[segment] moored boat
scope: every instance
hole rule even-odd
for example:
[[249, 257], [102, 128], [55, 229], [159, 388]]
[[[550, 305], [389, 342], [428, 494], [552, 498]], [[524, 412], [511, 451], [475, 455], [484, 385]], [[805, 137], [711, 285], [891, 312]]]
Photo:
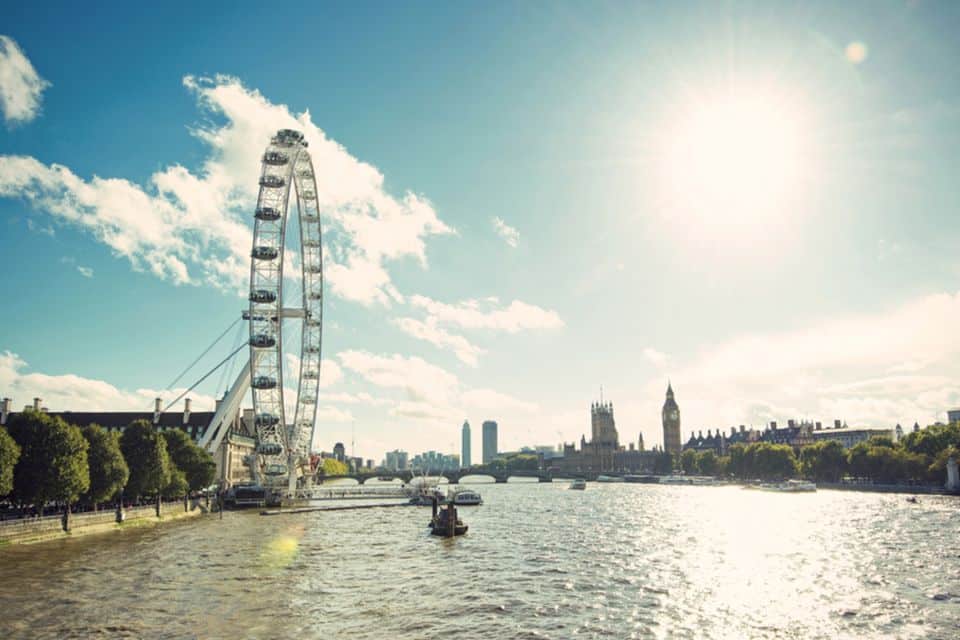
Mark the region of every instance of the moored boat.
[[443, 537], [451, 537], [463, 535], [467, 532], [468, 526], [459, 519], [457, 513], [456, 506], [449, 502], [445, 508], [438, 510], [436, 501], [433, 504], [433, 516], [428, 526], [429, 526], [431, 535]]
[[586, 480], [578, 478], [573, 480], [569, 486], [569, 489], [574, 490], [586, 490]]
[[624, 482], [624, 478], [619, 476], [609, 476], [600, 474], [597, 478], [597, 482], [606, 483], [617, 483]]
[[816, 484], [812, 482], [803, 480], [787, 480], [787, 481], [776, 483], [764, 483], [748, 485], [744, 488], [766, 491], [793, 493], [816, 492]]
[[482, 499], [479, 493], [470, 489], [462, 488], [453, 488], [448, 491], [445, 502], [454, 504], [458, 506], [477, 506], [482, 504]]

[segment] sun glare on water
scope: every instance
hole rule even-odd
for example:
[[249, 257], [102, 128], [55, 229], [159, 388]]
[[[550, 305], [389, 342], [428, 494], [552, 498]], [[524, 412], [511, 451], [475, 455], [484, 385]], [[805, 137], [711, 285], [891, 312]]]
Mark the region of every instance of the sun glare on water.
[[680, 113], [674, 125], [665, 132], [662, 185], [665, 189], [665, 205], [672, 215], [679, 215], [687, 221], [705, 224], [714, 231], [724, 227], [736, 230], [740, 235], [748, 226], [759, 232], [762, 227], [777, 224], [793, 213], [802, 192], [806, 138], [801, 113], [786, 101], [756, 92], [739, 92], [701, 101]]

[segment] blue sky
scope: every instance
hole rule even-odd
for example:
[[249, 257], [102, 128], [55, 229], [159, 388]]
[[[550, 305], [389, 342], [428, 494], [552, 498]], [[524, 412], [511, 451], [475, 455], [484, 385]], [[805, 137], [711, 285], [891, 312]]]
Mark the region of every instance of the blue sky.
[[[379, 459], [387, 448], [454, 450], [463, 418], [500, 420], [502, 448], [570, 441], [589, 430], [589, 405], [600, 393], [614, 402], [621, 439], [660, 442], [659, 408], [668, 377], [677, 392], [685, 431], [800, 417], [876, 425], [933, 421], [960, 402], [958, 316], [960, 82], [954, 72], [960, 9], [947, 2], [827, 3], [388, 3], [270, 6], [57, 7], [8, 7], [0, 59], [0, 230], [6, 312], [0, 319], [0, 392], [21, 405], [40, 394], [51, 409], [146, 409], [169, 382], [236, 318], [241, 308], [259, 149], [272, 128], [293, 122], [309, 135], [326, 208], [327, 290], [319, 447], [355, 436], [358, 454]], [[192, 381], [228, 352], [234, 331], [184, 381]], [[200, 406], [222, 390], [217, 374], [193, 394]]]

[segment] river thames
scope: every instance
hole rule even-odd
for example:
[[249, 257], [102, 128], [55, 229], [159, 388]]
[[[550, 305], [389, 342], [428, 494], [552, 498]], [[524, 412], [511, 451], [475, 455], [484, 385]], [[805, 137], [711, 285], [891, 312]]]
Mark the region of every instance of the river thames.
[[442, 638], [957, 638], [960, 634], [960, 499], [928, 496], [913, 506], [901, 495], [825, 491], [799, 496], [746, 491], [736, 487], [694, 487], [591, 483], [585, 492], [568, 491], [565, 483], [480, 485], [484, 506], [460, 509], [471, 530], [463, 538], [448, 540], [427, 536], [428, 508], [378, 509], [263, 517], [254, 512], [239, 512], [50, 543], [0, 549], [0, 638]]

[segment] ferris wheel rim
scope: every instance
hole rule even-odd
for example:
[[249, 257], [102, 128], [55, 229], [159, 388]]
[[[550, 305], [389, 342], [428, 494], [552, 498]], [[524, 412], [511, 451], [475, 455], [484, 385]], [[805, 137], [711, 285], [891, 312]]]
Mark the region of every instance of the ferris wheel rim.
[[[273, 136], [261, 159], [260, 186], [254, 218], [253, 245], [251, 251], [249, 304], [250, 336], [249, 340], [251, 388], [253, 400], [258, 462], [266, 476], [293, 475], [296, 458], [303, 459], [309, 454], [315, 431], [322, 337], [323, 272], [322, 265], [322, 233], [318, 205], [315, 173], [306, 142], [300, 132], [284, 129]], [[300, 282], [303, 296], [302, 308], [292, 313], [283, 307], [284, 265], [286, 257], [287, 222], [290, 218], [291, 195], [295, 200], [299, 225]], [[298, 380], [292, 423], [287, 418], [286, 390], [283, 383], [284, 354], [283, 347], [283, 320], [290, 317], [301, 317], [301, 331]]]

